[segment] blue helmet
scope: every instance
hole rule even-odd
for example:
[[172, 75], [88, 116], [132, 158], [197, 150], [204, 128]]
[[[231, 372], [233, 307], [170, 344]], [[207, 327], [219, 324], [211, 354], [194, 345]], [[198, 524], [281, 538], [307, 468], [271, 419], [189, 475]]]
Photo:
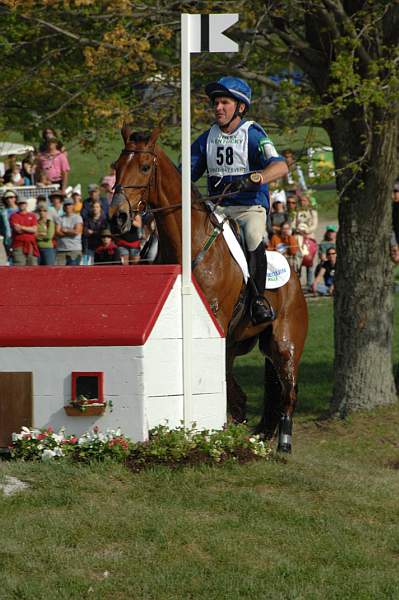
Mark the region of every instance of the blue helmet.
[[230, 76], [226, 76], [218, 80], [218, 81], [207, 84], [205, 90], [208, 97], [212, 100], [217, 96], [226, 96], [231, 97], [246, 104], [247, 109], [250, 105], [252, 92], [250, 86], [243, 80], [239, 78]]

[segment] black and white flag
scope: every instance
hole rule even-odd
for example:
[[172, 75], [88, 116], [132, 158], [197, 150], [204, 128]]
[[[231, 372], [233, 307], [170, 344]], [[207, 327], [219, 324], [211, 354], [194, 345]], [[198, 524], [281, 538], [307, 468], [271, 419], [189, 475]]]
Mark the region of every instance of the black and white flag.
[[239, 19], [239, 14], [193, 14], [189, 16], [189, 32], [190, 46], [189, 50], [191, 53], [210, 52], [237, 52], [239, 49], [238, 44], [225, 35], [224, 31], [236, 23]]

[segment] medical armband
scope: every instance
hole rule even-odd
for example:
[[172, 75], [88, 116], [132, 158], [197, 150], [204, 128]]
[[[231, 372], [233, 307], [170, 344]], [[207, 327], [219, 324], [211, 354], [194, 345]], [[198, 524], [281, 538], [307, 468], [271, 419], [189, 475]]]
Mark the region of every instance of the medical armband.
[[270, 138], [266, 136], [260, 139], [258, 145], [259, 152], [261, 153], [266, 160], [270, 160], [272, 158], [280, 157], [273, 143], [270, 139]]

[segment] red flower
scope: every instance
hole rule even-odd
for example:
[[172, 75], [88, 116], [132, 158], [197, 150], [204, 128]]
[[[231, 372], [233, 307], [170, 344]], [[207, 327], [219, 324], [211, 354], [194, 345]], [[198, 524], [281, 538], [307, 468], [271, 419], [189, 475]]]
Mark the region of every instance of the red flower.
[[71, 436], [68, 438], [64, 438], [62, 441], [63, 444], [70, 444], [72, 445], [77, 443], [78, 442], [78, 438], [75, 436]]
[[36, 436], [37, 441], [38, 440], [42, 440], [46, 438], [47, 437], [47, 433], [41, 433]]
[[120, 445], [123, 449], [127, 450], [129, 446], [127, 440], [122, 437], [117, 437], [110, 440], [109, 445], [111, 447], [118, 445]]
[[47, 433], [51, 434], [52, 432], [53, 434], [54, 430], [51, 426], [48, 426], [47, 429]]

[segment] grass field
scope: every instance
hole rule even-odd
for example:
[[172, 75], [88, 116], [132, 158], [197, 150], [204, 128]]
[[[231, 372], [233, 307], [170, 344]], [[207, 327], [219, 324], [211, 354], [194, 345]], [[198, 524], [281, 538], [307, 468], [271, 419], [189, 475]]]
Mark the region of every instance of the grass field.
[[[345, 422], [317, 419], [328, 406], [332, 374], [332, 306], [329, 300], [310, 303], [310, 332], [300, 376], [300, 402], [294, 430], [294, 453], [287, 460], [212, 468], [188, 469], [172, 472], [160, 467], [135, 476], [119, 465], [76, 466], [67, 464], [31, 464], [3, 462], [0, 466], [0, 478], [11, 474], [30, 484], [29, 490], [10, 497], [0, 497], [1, 556], [0, 561], [0, 600], [94, 599], [109, 600], [237, 600], [258, 598], [276, 600], [371, 600], [399, 598], [399, 521], [398, 517], [399, 473], [399, 406], [354, 415]], [[252, 415], [260, 409], [261, 358], [255, 351], [238, 365], [238, 376], [249, 392]], [[398, 339], [396, 335], [394, 357], [398, 358]]]

